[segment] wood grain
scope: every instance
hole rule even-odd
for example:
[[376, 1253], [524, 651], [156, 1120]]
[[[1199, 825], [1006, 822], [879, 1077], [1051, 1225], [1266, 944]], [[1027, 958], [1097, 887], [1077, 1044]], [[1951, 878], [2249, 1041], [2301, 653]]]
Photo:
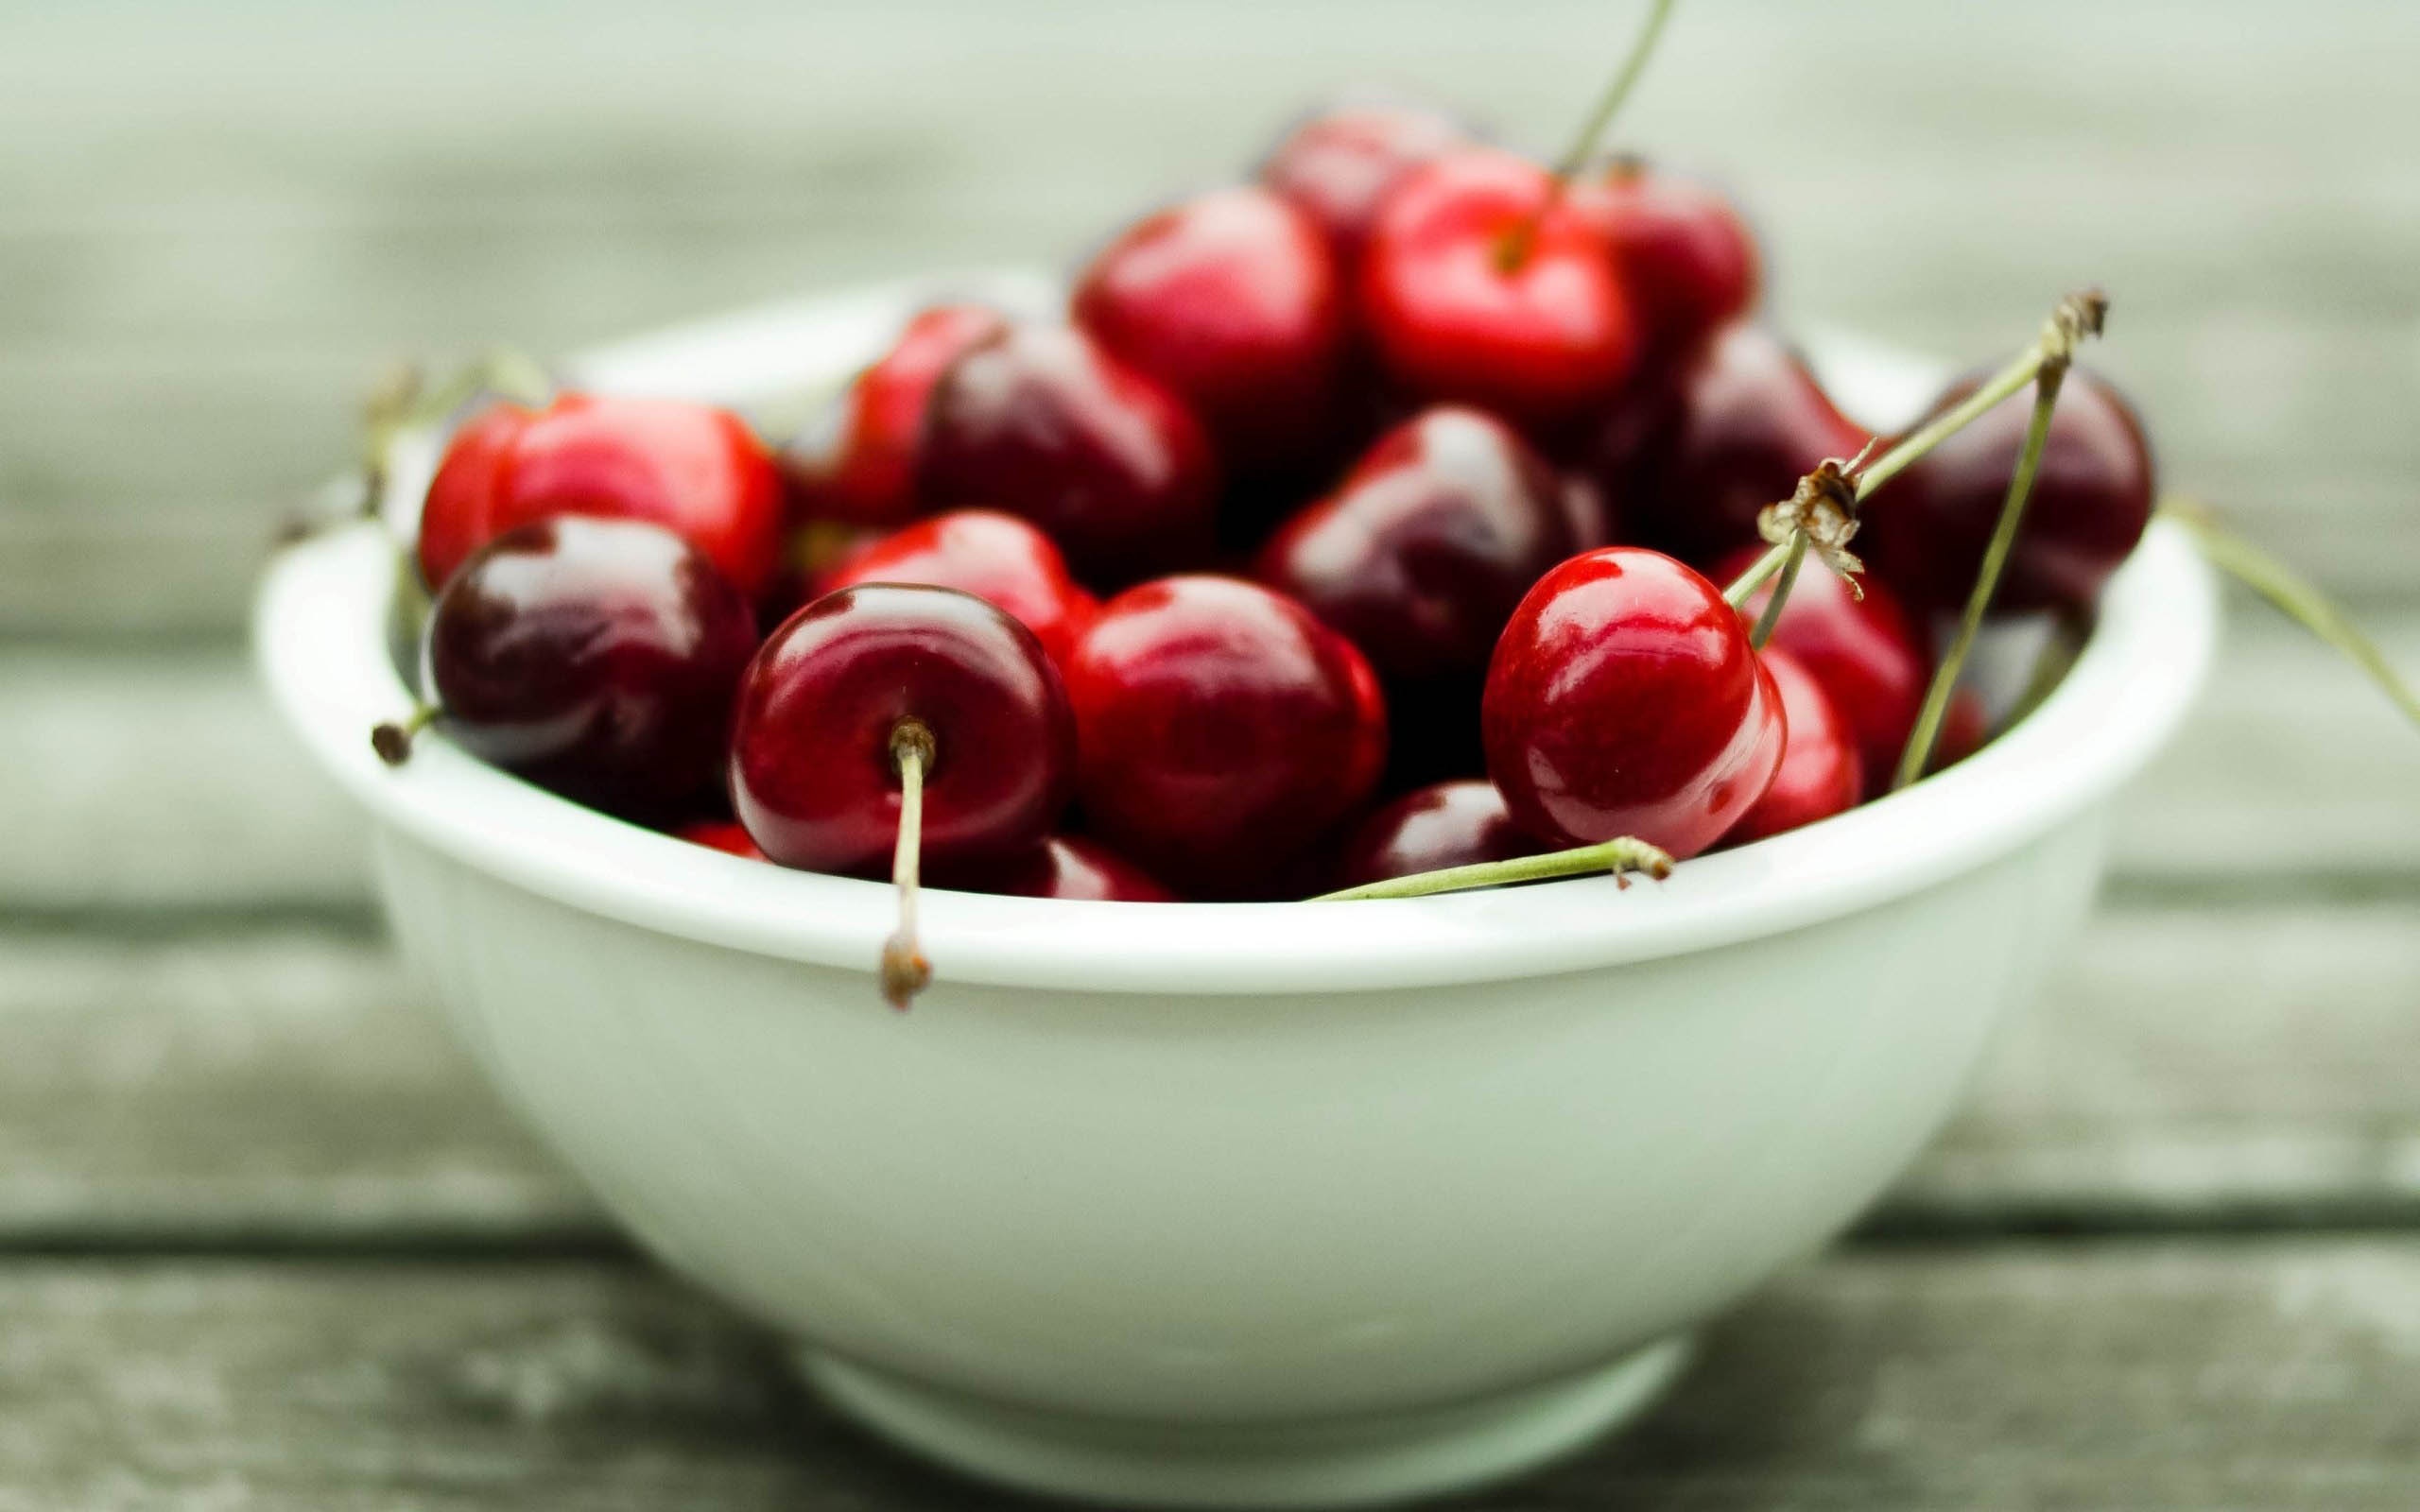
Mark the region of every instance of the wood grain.
[[[596, 1262], [443, 1266], [164, 1261], [101, 1265], [11, 1263], [0, 1277], [0, 1508], [208, 1506], [238, 1512], [628, 1509], [915, 1508], [1030, 1505], [977, 1490], [874, 1444], [796, 1391], [767, 1338], [643, 1269]], [[1826, 1509], [2142, 1507], [2405, 1508], [2420, 1498], [2420, 1450], [2408, 1408], [2420, 1390], [2420, 1245], [2309, 1239], [2211, 1247], [2139, 1243], [1849, 1253], [1794, 1273], [1708, 1332], [1693, 1371], [1633, 1431], [1530, 1481], [1459, 1503], [1472, 1508]]]

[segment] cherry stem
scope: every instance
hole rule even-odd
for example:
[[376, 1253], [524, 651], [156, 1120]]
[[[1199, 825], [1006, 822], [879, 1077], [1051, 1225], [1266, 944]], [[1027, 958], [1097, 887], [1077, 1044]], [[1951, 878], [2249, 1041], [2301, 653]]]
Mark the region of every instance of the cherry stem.
[[2042, 363], [2035, 380], [2035, 399], [2025, 440], [2014, 468], [2004, 502], [1952, 642], [1936, 668], [1893, 781], [1893, 791], [1905, 788], [1923, 777], [1947, 705], [1987, 612], [2014, 543], [2046, 446], [2056, 401], [2068, 366], [2066, 360]]
[[410, 758], [414, 738], [436, 719], [440, 712], [435, 704], [418, 704], [405, 720], [383, 722], [374, 726], [371, 733], [371, 745], [382, 761], [390, 767], [400, 767]]
[[917, 921], [925, 774], [936, 752], [933, 733], [923, 721], [909, 716], [893, 727], [890, 748], [901, 780], [901, 805], [892, 872], [899, 902], [899, 924], [893, 935], [885, 942], [880, 958], [881, 989], [891, 1007], [905, 1012], [931, 979], [931, 969], [919, 945]]
[[2420, 725], [2420, 696], [2398, 675], [2374, 642], [2315, 584], [2220, 522], [2206, 507], [2180, 497], [2162, 500], [2157, 512], [2161, 518], [2172, 520], [2189, 531], [2205, 558], [2230, 575], [2361, 668], [2414, 725]]
[[1808, 543], [1808, 538], [1803, 530], [1792, 530], [1772, 593], [1751, 633], [1750, 642], [1752, 649], [1762, 650], [1774, 631], [1783, 609], [1800, 573]]
[[484, 392], [532, 407], [548, 402], [557, 387], [542, 364], [518, 349], [499, 345], [451, 374], [441, 383], [430, 387], [419, 364], [401, 362], [380, 376], [363, 402], [360, 441], [365, 513], [375, 513], [383, 491], [389, 454], [396, 438], [406, 431], [436, 424], [471, 399]]
[[1418, 897], [1517, 883], [1609, 872], [1625, 887], [1629, 874], [1639, 873], [1660, 880], [1668, 875], [1675, 862], [1667, 851], [1638, 839], [1623, 836], [1595, 845], [1501, 861], [1473, 864], [1393, 878], [1319, 896], [1312, 902], [1334, 902]]
[[1528, 259], [1541, 223], [1596, 151], [1595, 147], [1645, 72], [1676, 0], [1651, 0], [1648, 15], [1620, 66], [1554, 169], [1547, 194], [1539, 204], [1505, 239], [1498, 252], [1501, 270], [1512, 272]]

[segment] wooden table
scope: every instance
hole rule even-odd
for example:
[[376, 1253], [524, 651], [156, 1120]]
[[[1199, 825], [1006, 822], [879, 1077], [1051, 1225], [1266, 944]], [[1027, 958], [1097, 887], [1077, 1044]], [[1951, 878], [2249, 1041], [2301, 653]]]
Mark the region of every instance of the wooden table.
[[[942, 5], [488, 8], [441, 0], [370, 15], [250, 0], [202, 16], [62, 6], [0, 11], [0, 1508], [912, 1508], [983, 1502], [802, 1401], [757, 1332], [641, 1264], [467, 1070], [389, 954], [362, 879], [356, 822], [272, 727], [243, 662], [242, 615], [270, 520], [344, 455], [351, 392], [391, 352], [458, 355], [499, 335], [552, 351], [648, 324], [893, 269], [1072, 255], [1130, 206], [1230, 171], [1294, 103], [1337, 78], [1388, 76], [1490, 105], [1512, 138], [1545, 145], [1578, 110], [1631, 18], [1621, 7]], [[2240, 603], [2218, 679], [2186, 736], [2132, 796], [2104, 910], [2037, 1009], [2010, 1027], [1963, 1115], [1859, 1231], [1715, 1327], [1694, 1374], [1642, 1428], [1574, 1464], [1479, 1503], [1490, 1507], [2413, 1506], [2420, 1495], [2420, 742], [2327, 654]], [[2420, 109], [2408, 84], [2420, 14], [2385, 5], [1931, 7], [1727, 5], [1686, 9], [1632, 118], [1635, 142], [1728, 171], [1773, 248], [1775, 309], [1979, 359], [2024, 336], [2061, 288], [2099, 279], [2117, 298], [2103, 361], [2145, 401], [2171, 479], [2204, 492], [2356, 605], [2406, 668], [2420, 668]]]

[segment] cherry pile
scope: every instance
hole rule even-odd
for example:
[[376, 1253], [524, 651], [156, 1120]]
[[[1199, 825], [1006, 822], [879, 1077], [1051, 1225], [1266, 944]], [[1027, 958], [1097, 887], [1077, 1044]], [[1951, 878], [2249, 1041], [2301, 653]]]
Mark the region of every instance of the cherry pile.
[[[1845, 491], [1878, 450], [1756, 311], [1760, 253], [1738, 210], [1713, 187], [1629, 157], [1552, 172], [1425, 105], [1381, 101], [1322, 110], [1277, 141], [1250, 179], [1159, 209], [1118, 233], [1074, 276], [1063, 319], [944, 303], [917, 313], [804, 437], [769, 447], [731, 413], [691, 404], [575, 393], [477, 410], [456, 431], [424, 503], [417, 562], [431, 593], [420, 714], [482, 758], [601, 810], [786, 867], [1022, 896], [1146, 901], [1294, 899], [1436, 870], [1619, 841], [1676, 860], [1807, 825], [1881, 794], [1920, 722], [1941, 622], [1965, 606], [2008, 494], [2033, 409], [2019, 388], [1899, 470], [1854, 538], [1872, 572], [1848, 577], [1845, 533], [1772, 575], [1772, 508], [1827, 465]], [[1992, 611], [2083, 616], [2151, 516], [2153, 470], [2140, 421], [2108, 384], [2077, 369], [2049, 429]], [[910, 891], [885, 978], [897, 1002], [922, 985]], [[1952, 761], [1982, 740], [1980, 707], [1962, 692], [1944, 719], [1935, 759]], [[1946, 389], [1936, 415], [1978, 392], [1987, 372]], [[380, 749], [401, 761], [411, 729], [388, 726]]]

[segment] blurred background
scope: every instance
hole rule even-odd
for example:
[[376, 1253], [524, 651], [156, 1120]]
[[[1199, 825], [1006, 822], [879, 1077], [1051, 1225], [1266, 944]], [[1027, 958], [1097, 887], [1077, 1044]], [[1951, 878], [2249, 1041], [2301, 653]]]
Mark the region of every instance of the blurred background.
[[[440, 1034], [382, 942], [352, 818], [272, 725], [244, 662], [246, 606], [274, 523], [349, 457], [356, 400], [393, 357], [454, 361], [499, 338], [553, 353], [665, 322], [899, 272], [1009, 262], [1065, 266], [1143, 207], [1244, 170], [1283, 122], [1339, 84], [1374, 80], [1436, 94], [1541, 153], [1557, 149], [1635, 26], [1634, 5], [1560, 0], [1169, 0], [389, 4], [0, 2], [0, 1331], [59, 1346], [0, 1355], [0, 1406], [26, 1410], [13, 1443], [73, 1490], [79, 1414], [115, 1388], [82, 1376], [78, 1349], [182, 1318], [193, 1358], [289, 1312], [337, 1338], [376, 1294], [315, 1273], [244, 1271], [257, 1254], [594, 1255], [614, 1247], [582, 1196], [509, 1122]], [[1691, 0], [1616, 134], [1617, 143], [1720, 178], [1752, 212], [1769, 258], [1772, 318], [1847, 325], [1964, 363], [2006, 353], [2066, 287], [2097, 281], [2115, 300], [2108, 337], [2092, 353], [2141, 404], [2170, 486], [2201, 495], [2352, 605], [2406, 671], [2420, 670], [2420, 8], [2377, 3], [2044, 3], [2012, 6]], [[1923, 1235], [2420, 1227], [2420, 741], [2334, 656], [2238, 599], [2222, 666], [2192, 727], [2131, 801], [2107, 909], [2041, 1009], [2010, 1032], [1968, 1114], [1875, 1220], [1875, 1232]], [[2014, 1349], [2069, 1315], [2041, 1300], [2113, 1284], [2052, 1266], [2002, 1286], [1943, 1263], [1910, 1280], [1995, 1314], [1962, 1333]], [[504, 1289], [435, 1307], [431, 1330], [508, 1339], [592, 1294], [652, 1318], [646, 1282], [579, 1274], [536, 1299]], [[1856, 1251], [1762, 1306], [1804, 1310], [1796, 1348], [1822, 1349], [1832, 1285], [1873, 1323]], [[158, 1294], [67, 1264], [80, 1256], [202, 1254], [234, 1264]], [[2291, 1330], [2269, 1280], [2216, 1263], [2173, 1283]], [[1931, 1432], [1916, 1487], [1957, 1489], [1959, 1433], [1987, 1434], [1984, 1407]], [[679, 1410], [763, 1416], [705, 1374], [654, 1379]], [[261, 1386], [318, 1433], [400, 1433], [369, 1417], [327, 1420]], [[1891, 1366], [1888, 1319], [1877, 1335], [1823, 1369]], [[206, 1477], [218, 1428], [169, 1416]], [[519, 1412], [511, 1368], [478, 1390]]]

